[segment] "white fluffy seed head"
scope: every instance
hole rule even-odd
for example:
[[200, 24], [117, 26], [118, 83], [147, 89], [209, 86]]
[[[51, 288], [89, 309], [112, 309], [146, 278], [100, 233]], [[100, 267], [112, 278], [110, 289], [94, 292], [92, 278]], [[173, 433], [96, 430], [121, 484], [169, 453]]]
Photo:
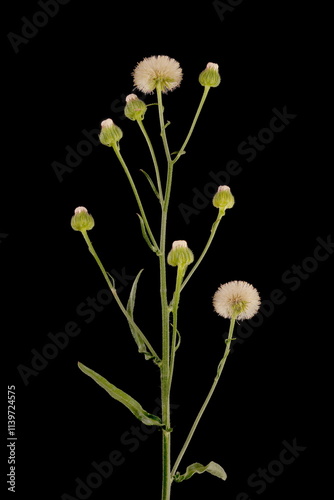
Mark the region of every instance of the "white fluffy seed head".
[[176, 60], [164, 55], [160, 56], [152, 56], [148, 58], [144, 58], [141, 62], [138, 63], [132, 74], [134, 78], [135, 87], [144, 93], [152, 93], [160, 83], [162, 92], [166, 93], [173, 90], [179, 86], [182, 79], [182, 70], [179, 64]]
[[225, 318], [233, 318], [239, 320], [249, 319], [255, 315], [259, 309], [260, 305], [260, 298], [257, 290], [249, 283], [242, 281], [232, 281], [220, 286], [214, 295], [213, 302], [214, 310], [221, 316]]

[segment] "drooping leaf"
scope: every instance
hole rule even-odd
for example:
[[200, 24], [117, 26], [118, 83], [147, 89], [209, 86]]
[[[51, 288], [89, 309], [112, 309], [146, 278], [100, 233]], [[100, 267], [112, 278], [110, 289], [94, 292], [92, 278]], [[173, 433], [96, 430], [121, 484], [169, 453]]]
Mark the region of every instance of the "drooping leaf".
[[154, 193], [159, 200], [160, 200], [160, 196], [156, 187], [153, 181], [147, 172], [146, 172], [142, 169], [139, 170], [144, 174], [148, 181]]
[[186, 472], [181, 475], [178, 471], [174, 477], [174, 480], [179, 483], [192, 477], [196, 473], [202, 474], [203, 472], [207, 472], [223, 480], [226, 480], [227, 476], [223, 468], [218, 464], [212, 461], [208, 465], [204, 466], [199, 463], [195, 463], [187, 467]]
[[158, 426], [162, 426], [161, 419], [157, 416], [146, 412], [138, 402], [126, 393], [115, 386], [109, 382], [103, 377], [91, 369], [79, 362], [78, 365], [81, 370], [87, 375], [91, 378], [99, 385], [108, 392], [111, 397], [120, 402], [125, 406], [142, 422], [146, 425], [150, 426], [154, 425]]

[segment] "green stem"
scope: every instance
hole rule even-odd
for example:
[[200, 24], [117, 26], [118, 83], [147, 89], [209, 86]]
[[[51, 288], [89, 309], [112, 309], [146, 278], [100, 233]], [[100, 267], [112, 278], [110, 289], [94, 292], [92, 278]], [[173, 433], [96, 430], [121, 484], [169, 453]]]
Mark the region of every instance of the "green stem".
[[204, 86], [203, 94], [197, 110], [191, 126], [187, 136], [183, 144], [176, 157], [174, 158], [173, 163], [175, 164], [182, 154], [183, 154], [186, 147], [189, 141], [195, 127], [197, 121], [200, 114], [209, 91], [211, 87], [209, 86]]
[[117, 145], [116, 144], [114, 148], [115, 153], [121, 164], [129, 181], [131, 187], [135, 197], [143, 220], [151, 241], [154, 247], [158, 250], [158, 246], [152, 232], [145, 213], [141, 200], [134, 182], [127, 166], [123, 158]]
[[178, 311], [182, 281], [185, 271], [185, 267], [177, 266], [177, 272], [175, 289], [172, 303], [173, 305], [172, 309], [173, 321], [173, 329], [171, 350], [170, 357], [170, 367], [169, 386], [169, 390], [171, 390], [172, 380], [174, 368], [175, 360], [175, 354], [177, 334]]
[[162, 350], [161, 383], [162, 418], [165, 428], [162, 432], [162, 500], [170, 500], [171, 478], [170, 472], [171, 464], [171, 444], [170, 421], [170, 395], [169, 384], [170, 362], [170, 344], [169, 317], [170, 311], [168, 306], [167, 291], [166, 264], [166, 240], [167, 218], [172, 181], [173, 166], [171, 160], [170, 152], [165, 131], [161, 90], [161, 86], [158, 84], [156, 89], [157, 93], [159, 118], [161, 134], [167, 161], [167, 176], [164, 200], [162, 206], [159, 261], [160, 267], [160, 288], [162, 319]]
[[167, 139], [166, 132], [166, 127], [164, 121], [164, 115], [163, 117], [164, 110], [162, 102], [162, 95], [161, 86], [158, 82], [156, 89], [157, 93], [158, 107], [159, 118], [161, 133], [161, 135], [163, 142], [165, 153], [167, 160], [167, 164], [171, 163], [171, 157]]
[[137, 120], [137, 122], [144, 136], [150, 151], [155, 170], [158, 189], [159, 196], [160, 198], [160, 202], [163, 203], [163, 195], [159, 169], [156, 157], [153, 146], [145, 128], [142, 120]]
[[230, 351], [230, 346], [232, 339], [233, 332], [235, 323], [235, 318], [230, 319], [230, 325], [228, 337], [226, 341], [226, 345], [224, 355], [218, 366], [216, 376], [209, 392], [195, 420], [191, 429], [181, 450], [172, 469], [171, 476], [173, 478], [177, 471], [177, 469], [187, 449], [195, 431], [204, 412], [212, 396], [217, 385], [221, 375], [228, 355]]
[[94, 248], [87, 233], [87, 231], [83, 230], [81, 232], [87, 244], [88, 248], [90, 252], [93, 256], [97, 263], [116, 301], [122, 312], [128, 321], [135, 330], [145, 344], [148, 349], [155, 360], [158, 365], [160, 361], [158, 356], [146, 337], [131, 317], [122, 303], [117, 293], [116, 289], [112, 283], [105, 269]]
[[221, 210], [220, 209], [216, 220], [212, 225], [209, 238], [200, 256], [197, 260], [195, 264], [193, 265], [191, 270], [187, 276], [184, 280], [182, 284], [181, 290], [183, 289], [191, 277], [199, 266], [206, 254], [212, 242], [219, 225], [221, 219], [224, 214], [225, 213]]

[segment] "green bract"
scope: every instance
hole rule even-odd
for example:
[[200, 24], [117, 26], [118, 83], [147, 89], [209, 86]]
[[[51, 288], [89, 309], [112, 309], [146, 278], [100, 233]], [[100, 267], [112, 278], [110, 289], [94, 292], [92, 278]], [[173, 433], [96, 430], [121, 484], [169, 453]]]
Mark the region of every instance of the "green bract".
[[227, 186], [220, 186], [217, 192], [214, 196], [212, 202], [215, 207], [223, 210], [227, 209], [232, 208], [235, 202], [234, 197], [231, 192], [229, 187]]
[[180, 266], [182, 267], [187, 266], [193, 262], [194, 260], [194, 256], [192, 251], [186, 246], [176, 246], [172, 248], [167, 257], [167, 261], [169, 265], [174, 266]]
[[74, 230], [79, 231], [84, 231], [90, 230], [94, 227], [95, 223], [93, 217], [86, 211], [81, 211], [79, 212], [74, 214], [71, 219], [71, 226]]
[[143, 120], [147, 107], [145, 103], [141, 100], [137, 98], [134, 98], [127, 101], [124, 111], [124, 113], [126, 117], [133, 121], [138, 120]]
[[216, 87], [220, 84], [221, 80], [221, 78], [218, 71], [218, 65], [212, 64], [214, 63], [209, 63], [206, 69], [200, 73], [199, 78], [200, 85], [212, 87]]
[[115, 125], [111, 119], [106, 119], [101, 124], [101, 131], [99, 135], [99, 139], [102, 144], [110, 147], [114, 147], [118, 145], [118, 143], [123, 136], [122, 130], [116, 125]]

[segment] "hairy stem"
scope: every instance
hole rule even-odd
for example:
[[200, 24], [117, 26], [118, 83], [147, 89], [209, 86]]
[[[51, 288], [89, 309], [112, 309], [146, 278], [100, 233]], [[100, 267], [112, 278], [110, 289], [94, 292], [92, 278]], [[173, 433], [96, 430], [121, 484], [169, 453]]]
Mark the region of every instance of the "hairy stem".
[[170, 368], [169, 385], [170, 389], [171, 389], [175, 360], [175, 355], [177, 334], [178, 312], [182, 280], [185, 272], [185, 268], [181, 266], [177, 266], [177, 272], [175, 289], [172, 303], [173, 327], [172, 340], [170, 358]]
[[162, 433], [162, 500], [170, 500], [171, 477], [170, 475], [171, 459], [171, 444], [170, 421], [170, 391], [169, 384], [170, 362], [170, 344], [169, 317], [170, 311], [168, 305], [167, 287], [166, 266], [166, 242], [167, 216], [171, 190], [173, 167], [165, 129], [162, 99], [161, 87], [158, 83], [157, 87], [158, 109], [161, 134], [167, 162], [167, 176], [164, 200], [162, 206], [159, 261], [160, 267], [160, 289], [162, 316], [162, 354], [161, 377], [162, 421], [165, 427]]

